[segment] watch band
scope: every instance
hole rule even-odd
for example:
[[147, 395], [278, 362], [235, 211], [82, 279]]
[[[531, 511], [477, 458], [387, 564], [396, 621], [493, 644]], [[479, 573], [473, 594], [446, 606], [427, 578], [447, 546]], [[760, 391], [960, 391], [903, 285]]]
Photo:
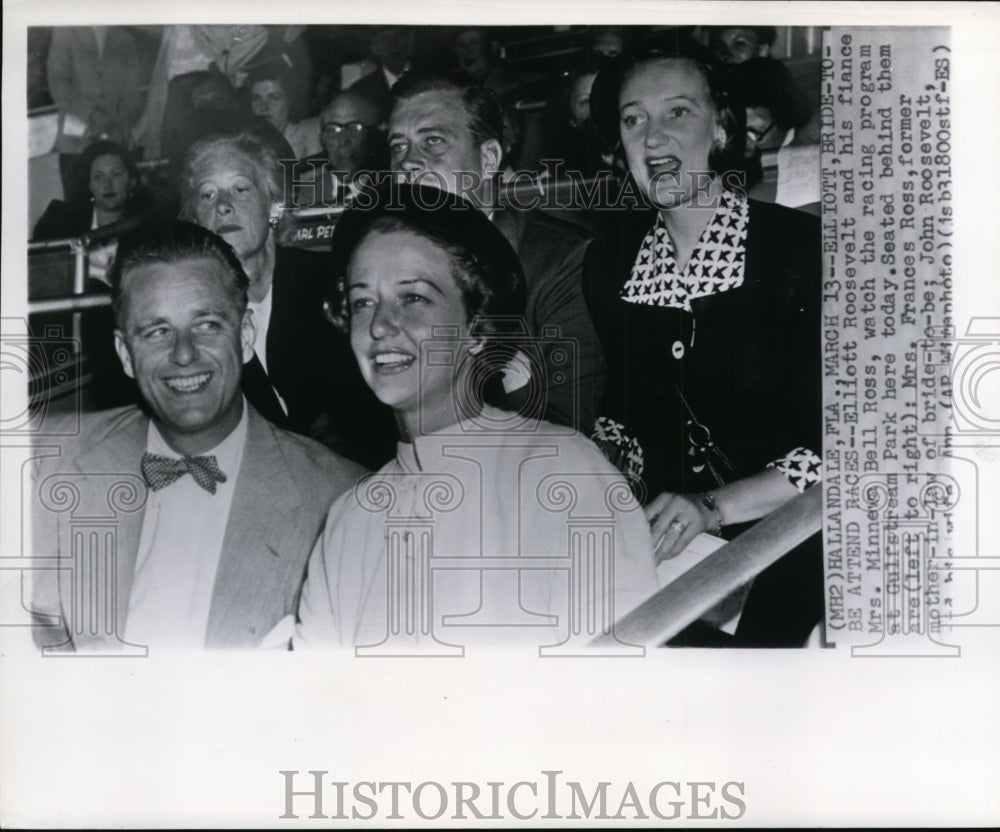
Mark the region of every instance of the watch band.
[[707, 492], [700, 495], [700, 502], [716, 517], [716, 525], [706, 531], [713, 535], [719, 535], [724, 524], [722, 514], [717, 504], [715, 496], [711, 492]]

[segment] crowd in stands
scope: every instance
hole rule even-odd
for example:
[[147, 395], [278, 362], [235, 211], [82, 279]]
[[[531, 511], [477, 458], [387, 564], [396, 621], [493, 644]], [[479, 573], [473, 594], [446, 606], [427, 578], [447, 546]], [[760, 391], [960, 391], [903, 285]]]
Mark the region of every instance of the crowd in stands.
[[[541, 509], [504, 503], [529, 471], [534, 489], [555, 472], [588, 480], [581, 501], [603, 476], [630, 486], [618, 523], [622, 542], [608, 603], [621, 614], [656, 591], [656, 564], [677, 556], [702, 532], [733, 536], [819, 481], [819, 238], [816, 217], [756, 196], [783, 149], [816, 143], [816, 108], [800, 63], [792, 70], [775, 55], [773, 27], [675, 28], [583, 26], [543, 60], [519, 51], [529, 40], [500, 27], [366, 27], [365, 55], [333, 26], [204, 26], [55, 28], [45, 56], [48, 92], [59, 113], [57, 151], [64, 190], [33, 227], [33, 240], [63, 239], [127, 223], [118, 253], [114, 241], [90, 252], [89, 292], [109, 294], [114, 309], [92, 317], [82, 336], [93, 361], [93, 400], [124, 413], [93, 426], [92, 439], [126, 430], [146, 472], [146, 454], [176, 454], [199, 486], [163, 512], [182, 512], [227, 477], [192, 460], [238, 458], [263, 435], [288, 458], [313, 457], [316, 470], [294, 485], [333, 505], [324, 525], [310, 513], [306, 545], [286, 568], [308, 571], [304, 587], [283, 575], [279, 602], [256, 606], [252, 634], [201, 599], [199, 626], [180, 626], [186, 640], [245, 647], [290, 615], [295, 646], [371, 644], [388, 612], [371, 587], [385, 581], [384, 539], [352, 484], [363, 468], [394, 482], [404, 474], [435, 472], [441, 437], [494, 424], [498, 445], [487, 463], [440, 463], [467, 485], [487, 465], [475, 502], [490, 504], [492, 539], [500, 548], [521, 546], [517, 523], [544, 528]], [[815, 537], [757, 577], [733, 632], [697, 621], [674, 643], [691, 645], [791, 646], [804, 644], [822, 617], [822, 571]], [[133, 637], [170, 637], [155, 610], [181, 616], [153, 579], [163, 564], [139, 554], [135, 575], [150, 597], [133, 596]], [[493, 590], [466, 575], [443, 587], [439, 609], [458, 617]], [[439, 542], [457, 555], [483, 544], [486, 520], [455, 514]], [[552, 574], [524, 584], [522, 600], [541, 618], [560, 616]], [[308, 248], [296, 244], [306, 208], [326, 216], [333, 235]], [[451, 358], [428, 362], [423, 345], [441, 337]], [[212, 564], [225, 571], [230, 538], [217, 537]], [[536, 426], [530, 441], [504, 420], [512, 413]], [[181, 539], [143, 527], [164, 551]], [[241, 473], [229, 522], [244, 510]], [[58, 606], [59, 588], [49, 586], [44, 604]], [[559, 463], [537, 463], [552, 446]], [[154, 61], [142, 49], [159, 38]]]

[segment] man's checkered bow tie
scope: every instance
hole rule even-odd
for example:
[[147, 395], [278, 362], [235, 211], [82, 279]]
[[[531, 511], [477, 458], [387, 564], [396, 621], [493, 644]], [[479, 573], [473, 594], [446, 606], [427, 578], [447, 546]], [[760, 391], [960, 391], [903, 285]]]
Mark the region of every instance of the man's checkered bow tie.
[[213, 495], [216, 491], [216, 482], [225, 482], [228, 478], [220, 470], [215, 456], [188, 456], [181, 458], [172, 458], [146, 452], [142, 457], [141, 470], [147, 485], [155, 491], [165, 488], [181, 477], [186, 473], [190, 473], [197, 484]]

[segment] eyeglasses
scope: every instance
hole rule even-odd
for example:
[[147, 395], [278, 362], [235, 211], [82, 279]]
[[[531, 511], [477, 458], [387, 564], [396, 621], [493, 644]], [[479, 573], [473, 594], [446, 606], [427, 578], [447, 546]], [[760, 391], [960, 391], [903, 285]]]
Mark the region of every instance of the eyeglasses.
[[746, 129], [747, 139], [758, 145], [764, 138], [775, 126], [775, 122], [772, 121], [767, 127], [762, 130], [758, 128], [748, 127]]
[[327, 135], [338, 135], [343, 132], [352, 133], [359, 133], [364, 130], [367, 126], [357, 121], [352, 121], [345, 123], [330, 122], [322, 125], [322, 134]]

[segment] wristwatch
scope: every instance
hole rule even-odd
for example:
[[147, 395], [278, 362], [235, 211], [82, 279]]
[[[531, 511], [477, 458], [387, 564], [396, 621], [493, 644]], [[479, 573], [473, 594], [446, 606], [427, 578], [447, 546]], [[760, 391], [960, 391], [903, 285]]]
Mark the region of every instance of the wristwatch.
[[700, 502], [713, 514], [716, 519], [716, 525], [706, 531], [710, 534], [718, 536], [721, 532], [723, 525], [723, 518], [715, 497], [712, 493], [707, 492], [700, 495]]

